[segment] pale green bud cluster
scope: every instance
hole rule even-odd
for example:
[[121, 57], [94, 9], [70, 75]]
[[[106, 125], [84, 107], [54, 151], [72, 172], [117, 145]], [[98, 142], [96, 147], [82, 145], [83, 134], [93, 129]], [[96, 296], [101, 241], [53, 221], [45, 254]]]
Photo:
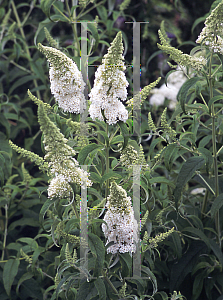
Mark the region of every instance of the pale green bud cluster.
[[161, 116], [161, 126], [164, 131], [167, 135], [168, 138], [175, 138], [176, 136], [176, 131], [171, 128], [167, 121], [166, 112], [167, 114], [167, 108], [165, 108]]
[[21, 166], [23, 177], [23, 183], [26, 185], [28, 185], [30, 182], [32, 178], [27, 170], [25, 169], [24, 164], [23, 162]]
[[149, 112], [148, 115], [148, 123], [149, 129], [153, 131], [154, 132], [158, 131], [157, 130], [157, 129], [153, 121], [151, 114], [151, 112]]
[[[156, 236], [153, 238], [149, 238], [149, 244], [146, 250], [145, 251], [149, 248], [156, 248], [158, 247], [158, 243], [162, 242], [164, 240], [174, 232], [174, 226], [173, 228], [164, 233], [161, 233]], [[148, 234], [147, 232], [147, 237], [146, 235], [145, 240], [147, 239]]]
[[197, 40], [195, 41], [198, 43], [203, 43], [207, 46], [213, 51], [216, 52], [223, 53], [223, 38], [222, 40], [223, 34], [223, 1], [221, 1], [217, 6], [211, 13], [207, 18], [205, 22], [205, 26], [202, 30]]
[[131, 207], [131, 198], [129, 197], [127, 197], [127, 193], [126, 192], [122, 187], [118, 185], [114, 182], [112, 182], [110, 189], [110, 194], [107, 199], [108, 203], [107, 208], [109, 209], [113, 208], [118, 212], [122, 211], [129, 215], [130, 212], [129, 207]]
[[69, 246], [67, 242], [65, 249], [65, 254], [66, 260], [69, 264], [74, 265], [77, 259], [77, 253], [75, 248], [73, 254], [73, 255], [72, 257], [69, 251]]
[[47, 162], [45, 162], [43, 158], [36, 154], [30, 151], [24, 149], [16, 145], [10, 140], [9, 139], [9, 144], [13, 150], [14, 150], [20, 154], [24, 157], [28, 158], [31, 162], [33, 162], [38, 166], [40, 170], [48, 172], [47, 171], [49, 170], [49, 166]]
[[141, 105], [146, 99], [150, 93], [151, 90], [158, 84], [161, 79], [161, 77], [160, 76], [157, 80], [146, 86], [137, 94], [132, 98], [127, 101], [126, 103], [128, 107], [133, 107], [134, 104], [134, 108], [139, 109], [140, 109]]
[[10, 197], [12, 193], [12, 189], [7, 186], [12, 184], [11, 183], [14, 181], [12, 180], [18, 176], [18, 174], [13, 174], [15, 175], [10, 176], [7, 181], [3, 190], [4, 191], [4, 195], [8, 198], [10, 198]]
[[124, 0], [119, 7], [119, 10], [122, 11], [126, 10], [128, 7], [131, 1], [132, 0]]
[[120, 299], [125, 298], [126, 294], [127, 283], [125, 282], [121, 289], [119, 291], [119, 297], [122, 298]]
[[159, 48], [169, 55], [170, 58], [176, 62], [179, 66], [183, 66], [195, 69], [195, 70], [199, 71], [205, 66], [207, 62], [205, 58], [202, 56], [198, 57], [185, 54], [180, 50], [173, 47], [169, 44], [169, 40], [167, 40], [167, 36], [165, 32], [165, 36], [164, 34], [165, 31], [163, 26], [162, 31], [161, 28], [158, 32], [160, 38], [161, 44], [157, 44]]
[[32, 264], [32, 257], [28, 256], [22, 249], [20, 249], [20, 253], [21, 255], [25, 260], [27, 262], [30, 264]]
[[185, 299], [184, 296], [183, 297], [179, 291], [179, 293], [175, 291], [174, 291], [172, 295], [171, 294], [171, 299], [169, 300], [184, 300]]
[[149, 213], [149, 211], [147, 210], [141, 221], [141, 228], [143, 228], [146, 223]]
[[135, 165], [139, 165], [140, 166], [142, 171], [144, 171], [148, 168], [148, 164], [146, 162], [142, 145], [139, 146], [139, 152], [137, 152], [132, 145], [128, 145], [125, 149], [121, 151], [120, 160], [121, 165], [125, 167], [128, 171], [129, 170]]
[[56, 289], [58, 285], [59, 285], [60, 281], [59, 275], [57, 272], [54, 278], [54, 283]]
[[41, 103], [43, 104], [45, 109], [48, 111], [52, 111], [52, 107], [47, 103], [44, 102], [36, 97], [31, 93], [29, 89], [28, 89], [27, 93], [30, 99], [37, 105], [39, 105]]
[[58, 44], [56, 40], [54, 40], [52, 36], [50, 34], [47, 28], [45, 26], [44, 28], [44, 32], [47, 40], [50, 46], [50, 47], [57, 48], [58, 48]]
[[51, 161], [51, 162], [55, 160], [56, 159], [62, 159], [62, 155], [65, 158], [69, 159], [69, 157], [71, 157], [77, 153], [67, 144], [68, 141], [64, 136], [59, 130], [57, 126], [50, 120], [45, 111], [44, 106], [41, 102], [38, 106], [38, 121], [40, 125], [40, 128], [43, 134], [44, 134], [44, 138], [43, 143], [44, 143], [46, 152], [45, 159]]
[[74, 235], [69, 234], [64, 231], [64, 224], [65, 223], [61, 222], [57, 225], [56, 231], [55, 229], [55, 233], [59, 235], [59, 237], [65, 238], [64, 239], [68, 242], [74, 244], [78, 244], [79, 246], [80, 242], [80, 237], [78, 237]]
[[121, 151], [120, 160], [121, 165], [126, 168], [129, 169], [137, 162], [138, 158], [138, 153], [134, 148], [132, 145], [128, 145], [125, 149]]
[[122, 54], [123, 54], [124, 48], [122, 42], [122, 35], [121, 31], [119, 32], [118, 32], [115, 38], [108, 49], [108, 53], [104, 55], [102, 62], [107, 67], [113, 68], [112, 67], [118, 68], [121, 70], [125, 70], [123, 62], [124, 58]]

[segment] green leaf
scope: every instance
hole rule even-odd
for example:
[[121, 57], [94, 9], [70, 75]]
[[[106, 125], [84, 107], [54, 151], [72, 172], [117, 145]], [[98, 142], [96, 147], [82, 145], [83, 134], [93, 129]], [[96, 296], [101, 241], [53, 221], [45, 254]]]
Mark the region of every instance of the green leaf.
[[47, 199], [47, 200], [43, 205], [40, 211], [39, 216], [39, 222], [41, 223], [44, 218], [45, 215], [47, 211], [50, 207], [55, 201], [54, 201], [51, 199]]
[[209, 100], [208, 104], [209, 110], [210, 115], [211, 113], [211, 107], [214, 102], [221, 100], [223, 100], [223, 96], [221, 95], [217, 95], [219, 96], [215, 96]]
[[10, 296], [11, 287], [13, 283], [15, 276], [17, 275], [18, 269], [20, 262], [18, 259], [10, 259], [5, 263], [3, 271], [3, 281], [4, 287], [8, 296]]
[[209, 143], [212, 138], [212, 135], [208, 135], [206, 136], [200, 140], [199, 144], [199, 148], [203, 148]]
[[195, 21], [192, 27], [191, 31], [193, 34], [193, 32], [195, 28], [199, 23], [203, 23], [206, 19], [209, 14], [206, 14], [206, 15], [199, 18], [195, 20]]
[[174, 158], [178, 151], [179, 150], [176, 143], [172, 143], [174, 144], [169, 144], [166, 148], [166, 150], [164, 154], [164, 163], [168, 171], [171, 171], [172, 166]]
[[139, 278], [135, 278], [138, 276], [135, 276], [131, 279], [127, 279], [127, 281], [133, 283], [137, 285], [137, 292], [141, 297], [142, 295], [143, 293], [144, 295], [146, 284], [146, 282], [142, 280], [139, 276]]
[[211, 246], [211, 249], [217, 257], [219, 261], [219, 262], [223, 268], [223, 254], [221, 248], [215, 241], [210, 239], [209, 241]]
[[94, 49], [97, 49], [99, 41], [99, 37], [97, 27], [96, 29], [95, 24], [91, 23], [87, 23], [87, 27], [89, 31], [90, 31], [92, 35], [95, 40], [94, 48], [93, 48], [92, 52], [94, 52]]
[[98, 292], [97, 288], [95, 287], [94, 282], [88, 282], [86, 281], [82, 284], [81, 284], [76, 297], [75, 300], [89, 300], [96, 296], [97, 296]]
[[94, 281], [94, 284], [98, 292], [99, 296], [99, 300], [103, 300], [106, 299], [106, 288], [104, 282], [101, 278], [98, 278], [98, 279]]
[[122, 150], [124, 150], [128, 143], [129, 135], [129, 131], [127, 126], [124, 122], [120, 121], [116, 123], [119, 125], [121, 131], [122, 137], [123, 135], [124, 142]]
[[15, 227], [20, 226], [28, 226], [39, 227], [40, 225], [38, 221], [33, 218], [24, 218], [26, 217], [22, 218], [18, 220], [17, 220], [10, 224], [10, 226], [8, 228], [9, 231], [11, 231], [15, 229]]
[[104, 246], [102, 241], [99, 237], [92, 233], [89, 233], [88, 236], [88, 240], [91, 252], [96, 259], [95, 269], [94, 272], [94, 276], [98, 277], [101, 273], [101, 269], [103, 268], [105, 256], [105, 251]]
[[159, 183], [163, 183], [168, 185], [173, 188], [175, 188], [175, 184], [171, 181], [167, 179], [164, 177], [159, 176], [161, 177], [156, 177], [152, 178], [149, 180], [150, 184]]
[[121, 266], [121, 273], [123, 278], [126, 277], [130, 277], [131, 275], [132, 263], [132, 259], [129, 253], [119, 253], [119, 255]]
[[208, 277], [207, 276], [206, 272], [201, 272], [203, 273], [199, 273], [195, 278], [193, 285], [193, 299], [195, 299], [196, 300], [200, 295], [203, 288], [203, 284], [204, 278]]
[[107, 11], [105, 7], [106, 6], [101, 5], [99, 6], [97, 6], [97, 11], [102, 21], [106, 22], [107, 18]]
[[221, 193], [214, 201], [211, 208], [211, 217], [214, 218], [216, 214], [223, 205], [223, 193]]
[[18, 295], [20, 285], [25, 281], [33, 277], [35, 275], [33, 274], [28, 272], [28, 273], [23, 274], [21, 278], [19, 280], [16, 288], [16, 292]]
[[22, 283], [22, 288], [20, 294], [20, 299], [28, 299], [26, 298], [33, 299], [43, 299], [43, 297], [42, 293], [41, 288], [38, 282], [32, 278], [30, 278]]
[[53, 4], [56, 0], [41, 0], [40, 6], [42, 10], [46, 15], [50, 20], [50, 9]]
[[185, 110], [185, 105], [189, 91], [196, 83], [197, 81], [201, 80], [201, 77], [193, 77], [189, 79], [181, 86], [181, 87], [179, 91], [177, 96], [177, 100], [179, 101], [181, 106], [184, 113], [186, 113]]
[[199, 169], [204, 163], [204, 158], [202, 157], [191, 157], [185, 162], [183, 164], [177, 178], [176, 187], [173, 193], [173, 194], [175, 198], [175, 204], [177, 209], [177, 204], [181, 197], [181, 194], [183, 189], [185, 185], [193, 176], [195, 171]]
[[25, 76], [24, 76], [21, 78], [15, 81], [15, 83], [11, 86], [9, 91], [8, 94], [9, 95], [11, 95], [14, 90], [18, 87], [20, 87], [26, 83], [33, 80], [33, 79], [37, 79], [38, 77], [35, 75], [27, 75]]
[[37, 249], [38, 247], [38, 243], [33, 239], [28, 237], [26, 238], [27, 237], [24, 237], [20, 238], [16, 241], [19, 241], [23, 243], [28, 244], [30, 247], [30, 251], [33, 250]]
[[147, 279], [150, 279], [153, 285], [153, 293], [154, 295], [157, 291], [157, 281], [155, 276], [148, 267], [142, 266], [141, 270], [147, 275], [148, 275], [149, 278]]
[[182, 256], [182, 249], [181, 240], [178, 233], [177, 232], [173, 232], [171, 235], [171, 239], [172, 238], [174, 243], [175, 249], [178, 259], [180, 259]]
[[182, 231], [182, 232], [186, 231], [191, 233], [197, 236], [201, 239], [201, 241], [205, 242], [205, 243], [208, 247], [212, 246], [210, 245], [210, 241], [204, 233], [204, 231], [203, 233], [200, 229], [192, 227], [185, 227], [187, 228], [183, 228]]
[[107, 180], [113, 178], [120, 178], [121, 176], [121, 175], [113, 171], [111, 171], [103, 175], [100, 181], [100, 185], [101, 185]]
[[102, 145], [98, 145], [98, 144], [93, 143], [91, 144], [90, 144], [81, 149], [81, 150], [78, 155], [78, 159], [77, 159], [80, 165], [84, 165], [85, 163], [85, 161], [88, 155], [89, 154], [95, 150], [97, 151], [98, 150], [103, 148], [103, 146]]
[[105, 133], [107, 132], [101, 131], [97, 131], [97, 134], [101, 134], [104, 138], [106, 142], [106, 145], [109, 146], [109, 139], [107, 134]]
[[209, 169], [211, 166], [213, 162], [213, 158], [212, 154], [209, 150], [205, 148], [199, 147], [197, 150], [201, 153], [205, 160], [206, 167], [206, 171], [208, 175], [209, 173]]
[[184, 254], [178, 262], [172, 265], [170, 277], [170, 282], [169, 286], [170, 288], [170, 292], [173, 292], [174, 290], [178, 290], [180, 286], [183, 282], [185, 278], [193, 269], [196, 264], [198, 259], [199, 259], [200, 254], [206, 252], [206, 246], [204, 242], [198, 241], [193, 241], [190, 245], [190, 246], [189, 250], [185, 253]]
[[[95, 189], [91, 187], [89, 188], [88, 189], [88, 193], [96, 196], [99, 200], [103, 200], [103, 198], [99, 192]], [[100, 182], [100, 181], [101, 180], [97, 181]]]

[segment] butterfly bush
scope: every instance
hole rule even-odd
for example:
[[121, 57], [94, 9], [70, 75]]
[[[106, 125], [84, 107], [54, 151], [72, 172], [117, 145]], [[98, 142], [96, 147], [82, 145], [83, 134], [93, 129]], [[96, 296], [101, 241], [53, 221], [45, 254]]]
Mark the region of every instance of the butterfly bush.
[[127, 96], [127, 86], [129, 85], [127, 81], [124, 73], [125, 67], [123, 61], [124, 57], [122, 55], [123, 49], [121, 32], [119, 32], [108, 50], [108, 53], [104, 57], [102, 61], [102, 65], [99, 66], [95, 74], [94, 85], [89, 95], [91, 103], [89, 110], [90, 115], [93, 120], [98, 119], [101, 121], [105, 121], [109, 124], [114, 124], [120, 120], [126, 122], [128, 118], [128, 112], [125, 107], [121, 102], [126, 100]]
[[127, 194], [125, 190], [114, 182], [112, 182], [110, 189], [110, 194], [107, 200], [107, 211], [104, 217], [104, 220], [108, 225], [102, 224], [102, 230], [107, 240], [106, 245], [111, 242], [115, 243], [109, 247], [108, 246], [107, 253], [114, 253], [136, 252], [136, 247], [135, 243], [139, 240], [137, 235], [138, 231], [138, 227], [137, 222], [134, 217], [133, 207], [132, 206], [130, 197], [127, 197]]

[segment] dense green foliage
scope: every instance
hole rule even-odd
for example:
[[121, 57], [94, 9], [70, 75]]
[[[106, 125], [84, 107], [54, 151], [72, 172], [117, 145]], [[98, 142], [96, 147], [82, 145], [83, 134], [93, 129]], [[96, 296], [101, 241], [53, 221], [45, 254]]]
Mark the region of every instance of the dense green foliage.
[[[8, 299], [156, 299], [221, 300], [223, 292], [223, 265], [222, 242], [223, 221], [222, 138], [223, 129], [222, 120], [222, 55], [208, 48], [204, 43], [200, 45], [193, 43], [203, 27], [203, 23], [212, 10], [222, 1], [206, 1], [200, 15], [189, 13], [192, 4], [181, 1], [144, 1], [120, 6], [117, 1], [79, 1], [62, 1], [48, 0], [23, 2], [2, 0], [0, 10], [1, 31], [0, 36], [0, 71], [0, 182], [0, 233], [1, 237], [0, 286], [1, 300]], [[102, 63], [102, 58], [118, 32], [122, 32], [127, 79], [129, 83], [128, 91], [131, 99], [132, 83], [132, 50], [132, 37], [129, 33], [133, 28], [126, 21], [138, 21], [142, 19], [150, 22], [142, 27], [141, 33], [142, 87], [158, 78], [160, 71], [156, 64], [161, 63], [161, 73], [169, 71], [166, 59], [170, 56], [173, 69], [165, 76], [178, 71], [174, 69], [174, 62], [189, 68], [183, 70], [189, 79], [181, 86], [177, 96], [178, 104], [172, 113], [164, 107], [157, 108], [150, 105], [147, 96], [152, 86], [142, 91], [143, 103], [139, 104], [136, 96], [127, 108], [130, 115], [133, 102], [141, 105], [141, 135], [133, 135], [132, 116], [125, 122], [120, 121], [113, 125], [87, 117], [87, 127], [80, 122], [80, 116], [62, 111], [51, 96], [47, 60], [40, 51], [40, 44], [58, 49], [74, 61], [80, 70], [81, 44], [81, 29], [79, 21], [96, 21], [88, 25], [88, 65], [89, 93], [93, 83], [96, 67]], [[140, 193], [141, 229], [141, 277], [133, 277], [132, 258], [129, 253], [107, 253], [106, 239], [102, 229], [106, 200], [110, 194], [112, 182], [122, 187], [130, 198], [134, 199], [134, 188]], [[79, 184], [70, 184], [71, 197], [48, 197], [47, 191], [52, 175], [48, 169], [50, 163], [42, 158], [48, 153], [45, 146], [50, 141], [50, 132], [56, 135], [50, 150], [51, 160], [57, 145], [61, 156], [66, 159], [66, 150], [75, 149], [77, 162], [89, 172], [92, 185], [87, 190], [88, 222], [88, 245], [84, 243], [83, 220], [81, 228], [80, 215], [85, 216], [83, 200], [85, 193]], [[177, 42], [184, 51], [192, 51], [187, 56], [175, 48]], [[207, 60], [197, 67], [196, 62], [199, 55]], [[88, 259], [88, 265], [84, 265], [83, 252]], [[137, 175], [137, 166], [141, 166], [139, 179]], [[201, 1], [193, 1], [195, 8]], [[158, 35], [157, 30], [164, 18], [162, 25]], [[216, 32], [216, 43], [221, 39]], [[182, 32], [183, 25], [190, 29]], [[186, 18], [191, 21], [185, 26]], [[162, 50], [168, 55], [164, 57]]]

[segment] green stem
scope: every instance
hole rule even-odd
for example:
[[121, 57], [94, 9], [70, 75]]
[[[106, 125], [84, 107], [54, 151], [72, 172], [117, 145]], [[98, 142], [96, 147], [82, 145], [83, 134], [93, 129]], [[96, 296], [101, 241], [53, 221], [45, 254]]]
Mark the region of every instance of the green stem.
[[[10, 59], [10, 63], [11, 63], [15, 66], [22, 70], [22, 71], [26, 72], [30, 74], [32, 74], [32, 72], [31, 71], [26, 69], [26, 68], [23, 67], [11, 60]], [[2, 57], [7, 60], [8, 60], [8, 57], [3, 54]]]
[[54, 9], [58, 11], [70, 24], [71, 21], [63, 12], [54, 5], [53, 4]]
[[82, 12], [84, 8], [83, 8], [79, 14], [78, 13], [77, 19], [79, 19], [90, 12], [90, 11], [94, 9], [98, 6], [99, 6], [105, 2], [105, 0], [102, 0], [102, 1], [96, 4], [92, 7], [87, 10], [82, 14]]
[[3, 247], [1, 259], [2, 262], [4, 260], [4, 256], [6, 245], [7, 234], [8, 226], [8, 206], [6, 203], [5, 208], [5, 219], [4, 232]]
[[[23, 28], [23, 23], [21, 23], [19, 16], [17, 12], [17, 10], [13, 0], [11, 2], [11, 3], [13, 11], [14, 14], [20, 31], [21, 35], [24, 40], [25, 42], [26, 40], [26, 39]], [[25, 50], [30, 61], [31, 61], [31, 57], [28, 45], [26, 43], [25, 46]], [[38, 88], [37, 80], [35, 79], [33, 79], [33, 81], [35, 88]], [[37, 96], [40, 100], [41, 96], [39, 90], [37, 89]], [[35, 74], [35, 73], [31, 66], [30, 67], [31, 71]]]
[[[78, 18], [76, 16], [76, 9], [74, 9], [73, 14], [74, 15], [71, 15], [71, 11], [68, 3], [68, 0], [65, 0], [66, 7], [71, 20], [72, 20], [72, 29], [74, 34], [75, 40], [74, 45], [77, 49], [78, 50], [74, 50], [74, 56], [80, 56], [80, 45], [78, 41], [77, 30], [77, 26], [76, 21]], [[77, 5], [77, 1], [75, 1], [74, 5]]]

